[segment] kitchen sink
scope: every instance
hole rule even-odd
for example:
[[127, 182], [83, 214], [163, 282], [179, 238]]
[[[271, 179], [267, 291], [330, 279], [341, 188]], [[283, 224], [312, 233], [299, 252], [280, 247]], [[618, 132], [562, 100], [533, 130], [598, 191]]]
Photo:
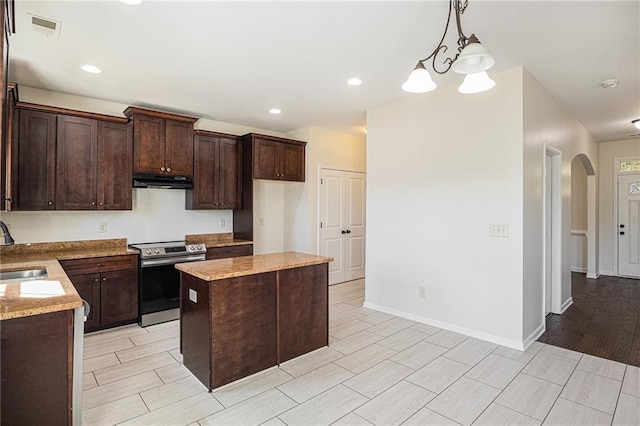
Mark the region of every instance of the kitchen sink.
[[45, 279], [48, 278], [47, 270], [43, 268], [38, 269], [32, 269], [12, 271], [6, 271], [0, 272], [0, 282], [28, 281], [31, 280]]

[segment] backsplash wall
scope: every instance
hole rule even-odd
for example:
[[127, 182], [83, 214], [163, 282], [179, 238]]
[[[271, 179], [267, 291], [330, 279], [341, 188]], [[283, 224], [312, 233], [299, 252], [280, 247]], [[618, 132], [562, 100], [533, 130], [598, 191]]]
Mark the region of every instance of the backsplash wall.
[[[17, 244], [26, 243], [121, 238], [127, 238], [129, 243], [181, 240], [186, 234], [217, 233], [233, 232], [232, 210], [209, 211], [185, 210], [185, 191], [172, 189], [133, 189], [133, 211], [56, 211], [22, 212], [0, 212], [0, 219], [8, 224], [12, 235]], [[107, 222], [107, 233], [99, 233], [99, 222]]]

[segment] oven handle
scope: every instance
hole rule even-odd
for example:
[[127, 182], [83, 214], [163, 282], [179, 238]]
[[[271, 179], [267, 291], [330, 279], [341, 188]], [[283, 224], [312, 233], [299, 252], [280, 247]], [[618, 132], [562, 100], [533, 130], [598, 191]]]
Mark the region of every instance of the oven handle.
[[165, 265], [169, 265], [187, 262], [200, 261], [206, 260], [206, 256], [203, 254], [199, 255], [184, 256], [177, 258], [176, 257], [170, 258], [157, 259], [141, 260], [140, 265], [141, 268], [157, 266]]

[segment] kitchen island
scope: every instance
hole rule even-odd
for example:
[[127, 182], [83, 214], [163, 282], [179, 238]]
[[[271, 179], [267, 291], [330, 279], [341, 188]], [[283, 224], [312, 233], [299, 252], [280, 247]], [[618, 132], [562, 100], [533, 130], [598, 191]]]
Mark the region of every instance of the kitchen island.
[[181, 271], [181, 349], [185, 366], [210, 390], [271, 367], [298, 356], [328, 345], [328, 264], [333, 258], [293, 252], [277, 253], [179, 264], [175, 267]]

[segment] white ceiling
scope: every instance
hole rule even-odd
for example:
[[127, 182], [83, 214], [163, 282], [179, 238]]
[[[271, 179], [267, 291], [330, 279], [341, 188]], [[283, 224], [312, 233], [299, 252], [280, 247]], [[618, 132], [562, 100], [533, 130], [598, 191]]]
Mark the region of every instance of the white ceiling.
[[[418, 59], [428, 56], [442, 35], [448, 8], [448, 1], [268, 2], [196, 2], [148, 0], [143, 5], [134, 7], [115, 1], [64, 2], [53, 0], [38, 2], [16, 1], [16, 33], [10, 38], [10, 79], [24, 85], [123, 103], [160, 108], [221, 121], [284, 132], [311, 125], [360, 134], [366, 123], [366, 109], [412, 96], [399, 89]], [[639, 132], [629, 121], [640, 117], [640, 3], [636, 1], [538, 1], [532, 2], [471, 0], [462, 21], [465, 34], [475, 33], [496, 60], [493, 73], [523, 64], [555, 98], [600, 141], [623, 139]], [[60, 39], [47, 38], [32, 30], [28, 13], [62, 22]], [[433, 77], [440, 87], [460, 84], [462, 77], [451, 72]], [[81, 64], [95, 64], [105, 72], [96, 76], [80, 71]], [[600, 80], [619, 78], [618, 88], [606, 90], [599, 87]], [[353, 76], [364, 80], [360, 87], [347, 86], [346, 81]], [[455, 43], [455, 26], [448, 31], [451, 49]], [[276, 117], [267, 112], [274, 106], [284, 112]]]

